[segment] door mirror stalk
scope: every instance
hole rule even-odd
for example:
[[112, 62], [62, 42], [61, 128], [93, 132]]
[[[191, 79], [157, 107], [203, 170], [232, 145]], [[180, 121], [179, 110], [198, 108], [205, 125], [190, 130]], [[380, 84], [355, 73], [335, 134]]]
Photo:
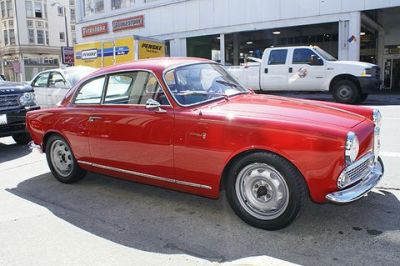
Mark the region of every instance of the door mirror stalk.
[[146, 109], [150, 111], [154, 111], [158, 113], [164, 113], [167, 111], [161, 108], [161, 104], [159, 102], [152, 99], [148, 99], [146, 102]]

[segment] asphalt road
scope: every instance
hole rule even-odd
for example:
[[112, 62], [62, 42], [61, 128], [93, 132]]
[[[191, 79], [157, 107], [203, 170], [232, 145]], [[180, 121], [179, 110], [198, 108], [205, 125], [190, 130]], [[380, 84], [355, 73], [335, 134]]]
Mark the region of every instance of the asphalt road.
[[[383, 115], [382, 140], [382, 155], [385, 165], [385, 175], [378, 188], [359, 201], [347, 206], [319, 205], [310, 202], [300, 217], [290, 226], [280, 231], [270, 232], [254, 228], [241, 221], [229, 207], [224, 195], [217, 201], [191, 195], [115, 179], [91, 173], [78, 184], [67, 185], [57, 182], [50, 173], [43, 154], [14, 144], [11, 138], [0, 138], [0, 265], [102, 265], [213, 265], [223, 262], [234, 261], [231, 265], [281, 265], [287, 263], [311, 265], [400, 265], [400, 95], [371, 96], [366, 104], [380, 108]], [[330, 100], [330, 95], [296, 94], [296, 97]], [[245, 261], [235, 261], [244, 258]]]

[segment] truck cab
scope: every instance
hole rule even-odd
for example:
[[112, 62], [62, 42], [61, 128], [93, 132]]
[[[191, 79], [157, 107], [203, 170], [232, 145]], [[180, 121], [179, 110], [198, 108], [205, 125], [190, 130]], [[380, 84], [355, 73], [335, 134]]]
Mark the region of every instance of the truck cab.
[[28, 144], [31, 139], [29, 134], [26, 129], [25, 118], [28, 111], [40, 109], [36, 103], [35, 96], [32, 88], [29, 84], [5, 81], [0, 75], [0, 137], [12, 136], [16, 143], [22, 145]]
[[381, 84], [379, 67], [373, 64], [354, 61], [339, 61], [321, 48], [313, 46], [299, 46], [297, 47], [290, 47], [268, 48], [264, 52], [262, 60], [257, 64], [246, 65], [239, 67], [231, 67], [227, 69], [240, 81], [252, 89], [257, 91], [327, 91], [331, 92], [337, 102], [346, 103], [356, 103], [364, 101], [368, 96], [368, 94], [379, 90]]

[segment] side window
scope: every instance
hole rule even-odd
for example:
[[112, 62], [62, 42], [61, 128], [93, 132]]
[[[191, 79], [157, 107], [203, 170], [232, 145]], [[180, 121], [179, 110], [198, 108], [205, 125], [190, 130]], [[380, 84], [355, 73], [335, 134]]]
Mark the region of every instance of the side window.
[[75, 104], [100, 104], [105, 80], [105, 77], [99, 77], [101, 78], [97, 78], [85, 83], [84, 85], [80, 87], [75, 99]]
[[145, 105], [148, 99], [153, 99], [159, 102], [163, 105], [169, 105], [168, 101], [162, 89], [154, 75], [148, 72], [140, 71], [125, 73], [110, 75], [109, 79], [104, 104], [138, 104]]
[[273, 50], [271, 51], [269, 56], [268, 65], [281, 65], [286, 63], [287, 53], [287, 49], [281, 49], [279, 50]]
[[49, 80], [49, 85], [47, 86], [54, 88], [60, 88], [64, 87], [64, 89], [67, 85], [65, 80], [62, 75], [58, 72], [51, 72]]
[[311, 61], [311, 56], [314, 55], [318, 58], [317, 54], [315, 54], [312, 50], [305, 48], [298, 48], [294, 50], [293, 57], [293, 64], [309, 64]]
[[48, 83], [48, 80], [50, 72], [47, 72], [43, 73], [38, 76], [37, 76], [32, 85], [34, 87], [47, 87]]

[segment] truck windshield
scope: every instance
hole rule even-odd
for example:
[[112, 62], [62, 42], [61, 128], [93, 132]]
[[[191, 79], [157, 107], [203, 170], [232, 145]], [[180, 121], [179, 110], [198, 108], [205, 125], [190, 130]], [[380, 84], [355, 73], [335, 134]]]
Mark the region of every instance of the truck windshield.
[[187, 106], [194, 105], [222, 98], [227, 98], [231, 96], [250, 92], [244, 88], [219, 65], [210, 63], [199, 63], [201, 64], [196, 64], [184, 66], [168, 71], [165, 75], [165, 81], [176, 101], [181, 105]]
[[314, 47], [313, 49], [321, 56], [324, 57], [322, 58], [328, 61], [337, 61], [337, 59], [331, 55], [329, 53], [318, 47]]

